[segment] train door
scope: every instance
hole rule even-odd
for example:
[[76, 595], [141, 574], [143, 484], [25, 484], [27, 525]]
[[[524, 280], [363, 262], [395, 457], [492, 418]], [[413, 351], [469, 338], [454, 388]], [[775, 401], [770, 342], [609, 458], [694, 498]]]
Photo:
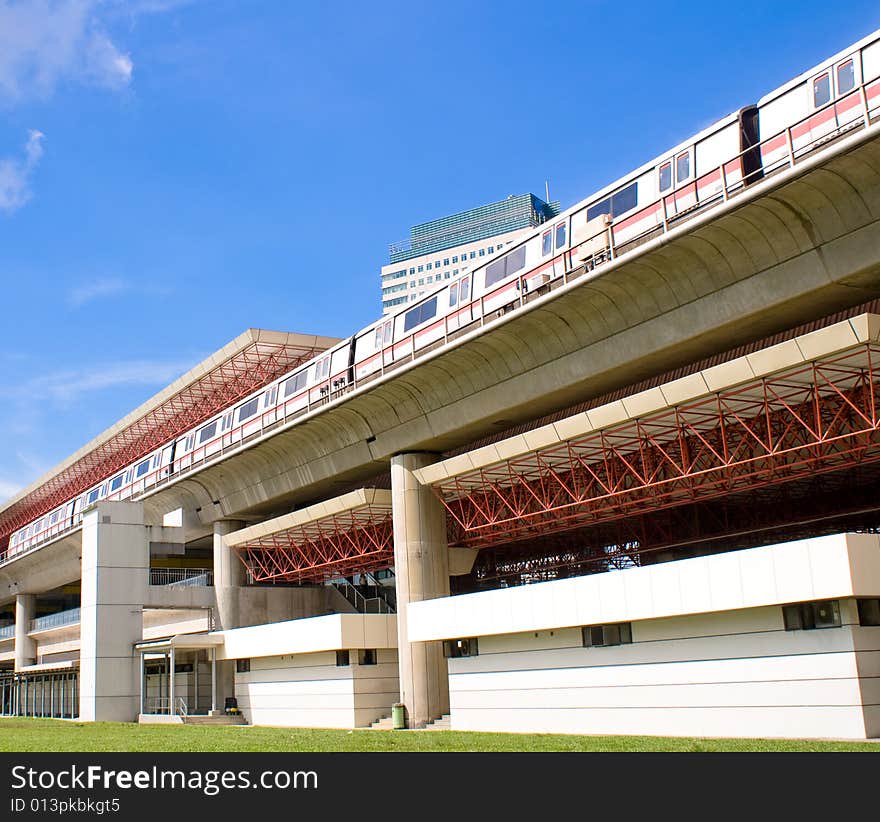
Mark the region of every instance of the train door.
[[376, 330], [376, 343], [380, 350], [380, 360], [383, 366], [387, 366], [393, 363], [393, 348], [392, 344], [393, 328], [393, 320], [388, 320]]
[[446, 296], [448, 300], [447, 328], [450, 332], [468, 325], [474, 316], [471, 304], [471, 275], [468, 274], [453, 282], [446, 290]]
[[665, 198], [666, 217], [672, 217], [685, 211], [697, 204], [696, 189], [694, 178], [694, 153], [692, 147], [680, 152], [658, 166], [658, 192]]
[[[816, 111], [808, 120], [807, 128], [793, 128], [795, 148], [808, 147], [817, 142], [834, 135], [840, 129], [861, 117], [861, 99], [855, 91], [861, 79], [859, 67], [854, 55], [850, 56], [826, 68], [810, 80], [808, 91], [811, 110]], [[838, 102], [830, 105], [836, 98]]]
[[568, 240], [567, 221], [562, 221], [555, 224], [552, 231], [553, 235], [554, 254], [553, 259], [552, 274], [553, 278], [562, 276], [566, 270], [566, 255], [564, 252], [568, 244]]

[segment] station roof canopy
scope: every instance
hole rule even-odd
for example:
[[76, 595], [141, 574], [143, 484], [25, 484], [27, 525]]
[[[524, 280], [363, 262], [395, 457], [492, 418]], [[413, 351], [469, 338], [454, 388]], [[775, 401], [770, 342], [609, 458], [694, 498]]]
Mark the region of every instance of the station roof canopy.
[[234, 532], [224, 537], [226, 545], [236, 549], [255, 580], [296, 582], [319, 581], [389, 566], [393, 562], [392, 495], [387, 489], [362, 488], [337, 497]]
[[5, 540], [12, 532], [88, 489], [102, 479], [127, 466], [232, 404], [339, 342], [339, 338], [253, 329], [249, 329], [186, 373], [15, 496], [0, 506], [0, 541]]

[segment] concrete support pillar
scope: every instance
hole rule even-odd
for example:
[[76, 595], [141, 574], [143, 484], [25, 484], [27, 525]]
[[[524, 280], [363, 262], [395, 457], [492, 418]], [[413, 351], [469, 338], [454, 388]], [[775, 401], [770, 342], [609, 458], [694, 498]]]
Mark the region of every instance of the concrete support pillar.
[[133, 645], [143, 638], [143, 604], [146, 599], [149, 576], [149, 545], [141, 503], [104, 501], [85, 512], [82, 531], [81, 644], [80, 658], [79, 717], [85, 721], [109, 720], [136, 721], [140, 695], [138, 654]]
[[246, 571], [244, 565], [238, 557], [236, 551], [226, 546], [223, 540], [223, 536], [244, 527], [244, 523], [234, 520], [220, 520], [213, 523], [213, 568], [214, 584], [217, 606], [217, 623], [215, 629], [227, 629], [240, 627], [240, 588], [246, 584]]
[[36, 660], [36, 643], [28, 634], [31, 622], [35, 616], [36, 597], [31, 594], [18, 594], [16, 598], [15, 611], [15, 624], [14, 667], [16, 671], [26, 666], [34, 664]]
[[409, 642], [406, 615], [408, 603], [450, 595], [445, 512], [443, 506], [430, 490], [419, 483], [412, 472], [437, 460], [437, 456], [420, 453], [409, 453], [392, 457], [391, 472], [397, 612], [400, 697], [407, 710], [409, 728], [419, 728], [449, 711], [448, 673], [441, 642]]

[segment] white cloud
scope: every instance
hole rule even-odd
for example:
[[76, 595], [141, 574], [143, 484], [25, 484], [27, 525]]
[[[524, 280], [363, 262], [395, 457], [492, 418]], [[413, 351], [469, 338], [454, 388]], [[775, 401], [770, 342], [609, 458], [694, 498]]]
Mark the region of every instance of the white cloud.
[[10, 213], [18, 209], [30, 199], [31, 195], [29, 184], [32, 173], [38, 164], [43, 154], [42, 141], [44, 137], [42, 132], [35, 130], [31, 130], [24, 151], [24, 158], [10, 158], [0, 159], [0, 210]]
[[77, 308], [95, 300], [119, 295], [130, 290], [131, 284], [121, 278], [106, 278], [97, 280], [77, 286], [69, 292], [67, 300], [70, 305]]
[[165, 13], [187, 4], [193, 0], [0, 0], [0, 100], [15, 101], [25, 97], [49, 95], [61, 80], [71, 79], [115, 90], [123, 89], [131, 83], [134, 67], [133, 59], [113, 42], [107, 26], [123, 15], [134, 21], [140, 15]]
[[128, 362], [97, 364], [91, 367], [64, 370], [36, 377], [24, 386], [23, 392], [31, 401], [45, 399], [68, 403], [87, 393], [125, 386], [154, 386], [165, 387], [191, 368], [198, 360], [172, 361], [135, 360]]
[[127, 83], [132, 71], [117, 63], [119, 57], [131, 62], [119, 52], [102, 29], [96, 13], [101, 4], [100, 0], [0, 0], [0, 95], [13, 100], [34, 94], [45, 95], [51, 92], [60, 79], [70, 76], [83, 78], [113, 88]]

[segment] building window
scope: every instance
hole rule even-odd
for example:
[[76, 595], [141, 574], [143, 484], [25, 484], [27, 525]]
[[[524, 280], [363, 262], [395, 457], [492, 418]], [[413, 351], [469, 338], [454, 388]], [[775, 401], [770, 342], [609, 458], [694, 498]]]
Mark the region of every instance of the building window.
[[444, 266], [448, 266], [450, 261], [449, 262], [449, 258], [444, 258], [443, 263]]
[[469, 254], [469, 258], [471, 259], [475, 259], [476, 255], [474, 251], [471, 251]]
[[483, 248], [479, 249], [479, 256], [485, 256], [485, 249], [481, 249]]
[[583, 626], [582, 631], [583, 647], [613, 646], [623, 644], [630, 644], [632, 640], [631, 623], [622, 623], [592, 626]]
[[448, 640], [443, 642], [444, 656], [447, 658], [454, 658], [473, 657], [479, 655], [478, 642], [478, 638], [468, 638], [464, 639]]
[[494, 254], [494, 248], [493, 246], [489, 246], [488, 249], [488, 253], [491, 254], [489, 255]]
[[344, 650], [336, 650], [336, 667], [346, 667], [350, 665], [350, 653], [348, 649]]
[[860, 599], [857, 601], [860, 626], [880, 626], [880, 598], [874, 598], [870, 599]]
[[410, 275], [414, 275], [416, 272], [415, 267], [411, 267], [410, 269], [409, 267], [409, 273]]
[[250, 672], [250, 659], [237, 659], [236, 662], [236, 673], [246, 673]]
[[419, 278], [418, 283], [419, 287], [420, 286], [424, 285], [424, 278]]
[[424, 269], [422, 265], [419, 265], [418, 267], [418, 271], [419, 273], [423, 272]]
[[444, 279], [450, 279], [451, 275], [449, 271], [446, 271], [444, 274]]
[[790, 631], [837, 627], [841, 625], [838, 600], [830, 600], [828, 601], [799, 603], [783, 606], [783, 614], [785, 630]]
[[376, 649], [361, 649], [359, 652], [359, 665], [377, 665], [377, 653]]
[[454, 264], [458, 262], [458, 257], [457, 255], [452, 257], [452, 263]]

